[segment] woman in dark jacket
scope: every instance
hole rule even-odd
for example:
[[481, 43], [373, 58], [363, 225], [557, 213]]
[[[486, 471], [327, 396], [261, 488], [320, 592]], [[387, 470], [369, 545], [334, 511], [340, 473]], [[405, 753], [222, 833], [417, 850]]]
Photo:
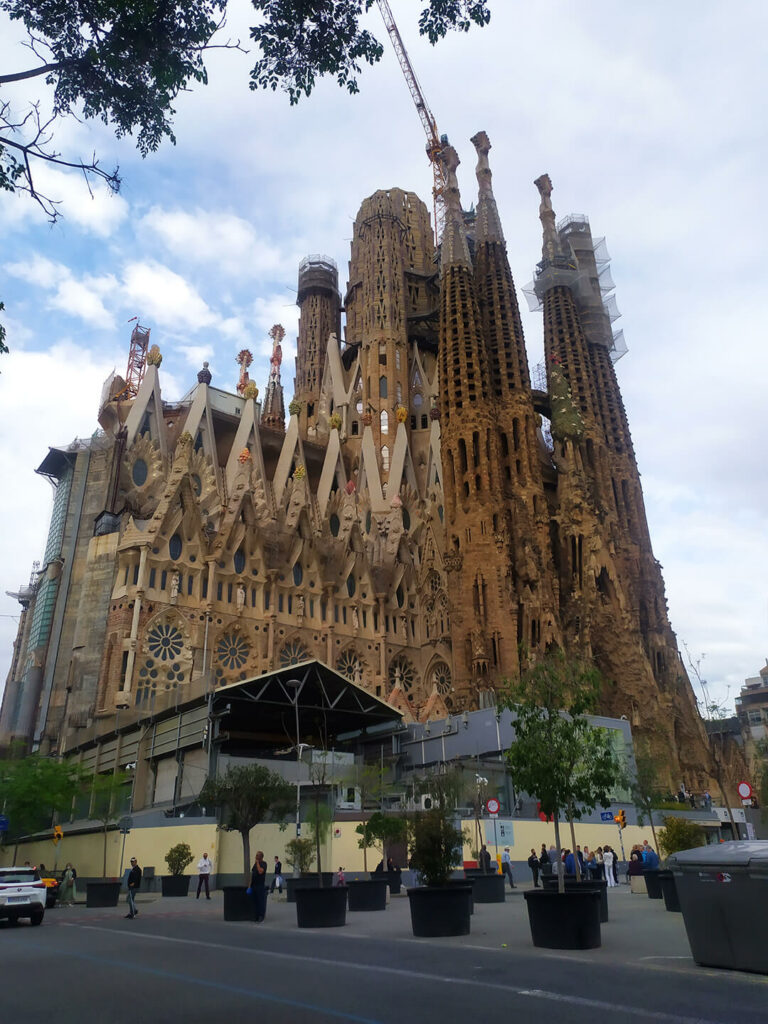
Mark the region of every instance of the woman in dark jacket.
[[254, 917], [257, 923], [264, 920], [266, 912], [266, 888], [265, 883], [267, 871], [267, 866], [264, 860], [264, 855], [262, 851], [257, 851], [255, 855], [255, 859], [252, 870], [251, 881], [251, 895], [253, 900], [254, 912]]

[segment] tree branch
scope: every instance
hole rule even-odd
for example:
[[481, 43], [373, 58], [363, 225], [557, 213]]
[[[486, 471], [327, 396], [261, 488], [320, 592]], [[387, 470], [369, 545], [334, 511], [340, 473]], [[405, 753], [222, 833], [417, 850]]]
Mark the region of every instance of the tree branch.
[[61, 70], [65, 65], [61, 62], [55, 62], [46, 64], [34, 69], [30, 69], [26, 71], [0, 75], [0, 85], [18, 82], [47, 74], [51, 72]]

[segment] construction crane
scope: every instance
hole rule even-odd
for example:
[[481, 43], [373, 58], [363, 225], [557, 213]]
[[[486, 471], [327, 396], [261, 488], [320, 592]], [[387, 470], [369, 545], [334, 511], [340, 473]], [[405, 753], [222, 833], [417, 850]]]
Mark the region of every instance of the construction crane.
[[435, 118], [430, 109], [415, 73], [393, 16], [388, 0], [377, 0], [378, 6], [427, 137], [426, 151], [433, 168], [433, 199], [435, 244], [439, 245], [445, 218], [444, 193], [445, 189], [445, 177], [439, 158], [440, 153], [447, 140], [446, 136], [440, 137]]
[[135, 398], [143, 379], [146, 368], [146, 359], [149, 347], [150, 329], [142, 327], [138, 322], [138, 318], [134, 317], [127, 322], [136, 322], [131, 335], [128, 362], [124, 387], [114, 397], [118, 400]]

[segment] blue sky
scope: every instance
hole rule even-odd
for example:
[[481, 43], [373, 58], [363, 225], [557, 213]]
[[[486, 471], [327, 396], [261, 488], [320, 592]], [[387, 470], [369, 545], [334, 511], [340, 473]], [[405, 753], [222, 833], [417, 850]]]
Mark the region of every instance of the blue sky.
[[[534, 178], [546, 170], [554, 181], [557, 214], [586, 213], [595, 236], [606, 236], [629, 354], [617, 366], [641, 471], [654, 550], [664, 569], [673, 628], [701, 663], [714, 695], [732, 700], [745, 678], [756, 674], [768, 653], [765, 403], [766, 234], [760, 212], [765, 178], [768, 8], [757, 0], [734, 7], [710, 0], [624, 4], [492, 0], [492, 26], [430, 46], [418, 37], [416, 0], [393, 0], [391, 6], [439, 126], [459, 150], [464, 206], [475, 198], [474, 151], [468, 140], [480, 128], [489, 132], [495, 188], [518, 290], [529, 281], [541, 248]], [[94, 432], [101, 384], [112, 368], [125, 372], [131, 317], [138, 316], [163, 352], [162, 382], [167, 398], [177, 398], [192, 385], [205, 358], [220, 388], [235, 385], [237, 351], [248, 346], [256, 357], [251, 373], [263, 390], [268, 375], [269, 328], [278, 321], [287, 329], [282, 370], [288, 398], [292, 391], [296, 325], [295, 288], [298, 261], [309, 252], [331, 255], [345, 282], [352, 224], [361, 200], [379, 187], [411, 188], [429, 203], [431, 179], [421, 126], [389, 45], [381, 64], [365, 72], [356, 98], [325, 82], [295, 109], [283, 95], [249, 92], [247, 55], [217, 51], [209, 59], [210, 84], [178, 99], [177, 142], [145, 160], [101, 125], [62, 122], [55, 146], [67, 155], [96, 151], [106, 167], [118, 162], [125, 182], [120, 196], [88, 195], [77, 175], [49, 174], [43, 184], [62, 201], [62, 220], [53, 227], [28, 199], [0, 195], [0, 285], [12, 353], [0, 360], [0, 617], [0, 687], [7, 671], [19, 605], [3, 594], [27, 581], [33, 560], [41, 557], [51, 500], [50, 485], [33, 473], [48, 448]], [[29, 65], [8, 24], [0, 18], [0, 67], [16, 70]], [[527, 313], [521, 298], [530, 363], [541, 360], [541, 315]], [[251, 5], [234, 2], [225, 34], [247, 41]], [[36, 95], [29, 83], [2, 92], [18, 107]], [[369, 17], [374, 32], [384, 35], [376, 10]]]

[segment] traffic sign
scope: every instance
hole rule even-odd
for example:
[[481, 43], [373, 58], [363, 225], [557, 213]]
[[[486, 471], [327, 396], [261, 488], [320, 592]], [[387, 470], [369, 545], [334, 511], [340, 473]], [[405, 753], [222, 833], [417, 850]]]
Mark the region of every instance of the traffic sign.
[[494, 815], [499, 813], [500, 809], [500, 801], [494, 797], [490, 797], [486, 802], [486, 808], [489, 814]]
[[601, 821], [608, 822], [614, 822], [614, 815], [612, 811], [601, 811]]
[[9, 829], [9, 818], [5, 815], [0, 815], [0, 832], [7, 832]]
[[747, 800], [751, 799], [753, 792], [751, 785], [745, 781], [741, 781], [737, 786], [737, 791], [741, 800]]

